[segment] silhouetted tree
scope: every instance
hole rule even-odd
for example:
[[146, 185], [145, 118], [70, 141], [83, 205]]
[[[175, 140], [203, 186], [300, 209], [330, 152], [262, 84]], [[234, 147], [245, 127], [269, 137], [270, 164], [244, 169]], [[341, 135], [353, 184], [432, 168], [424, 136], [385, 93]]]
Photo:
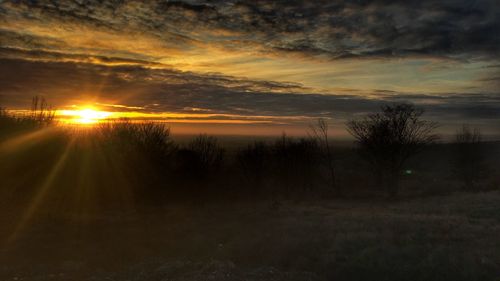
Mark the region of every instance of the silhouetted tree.
[[274, 174], [279, 183], [281, 183], [285, 189], [284, 192], [287, 197], [298, 191], [304, 191], [310, 189], [314, 186], [317, 176], [319, 160], [319, 154], [320, 150], [317, 142], [313, 139], [307, 138], [309, 139], [303, 138], [296, 140], [283, 134], [283, 136], [275, 142], [273, 149], [274, 167]]
[[418, 152], [425, 146], [434, 142], [438, 138], [433, 132], [437, 125], [435, 122], [426, 121], [421, 119], [424, 110], [415, 108], [412, 104], [398, 104], [394, 105], [387, 105], [382, 107], [382, 112], [368, 115], [360, 119], [347, 121], [347, 130], [357, 141], [361, 155], [366, 160], [372, 165], [381, 183], [385, 185], [389, 195], [393, 197], [397, 195], [399, 191], [399, 181], [403, 166], [407, 160]]
[[216, 137], [201, 134], [187, 144], [187, 146], [180, 150], [178, 155], [179, 159], [179, 164], [182, 171], [188, 175], [185, 175], [191, 177], [194, 179], [203, 179], [219, 171], [222, 164], [224, 153], [224, 149], [219, 144]]
[[161, 123], [148, 122], [144, 123], [133, 123], [127, 119], [103, 123], [98, 126], [96, 131], [102, 140], [108, 142], [116, 148], [121, 150], [125, 153], [132, 153], [147, 157], [148, 161], [152, 161], [156, 164], [160, 164], [160, 162], [164, 161], [175, 151], [176, 147], [170, 135], [170, 128]]
[[340, 196], [342, 193], [341, 187], [337, 184], [335, 166], [334, 160], [333, 153], [330, 142], [328, 132], [329, 130], [328, 125], [325, 119], [319, 118], [316, 125], [311, 126], [312, 135], [313, 139], [317, 141], [321, 148], [323, 150], [321, 154], [322, 158], [324, 164], [327, 168], [330, 180], [331, 189], [335, 192], [337, 196]]
[[163, 194], [169, 190], [172, 186], [169, 176], [171, 171], [172, 157], [177, 148], [170, 136], [170, 130], [165, 124], [161, 123], [148, 122], [144, 123], [135, 123], [126, 119], [99, 124], [91, 133], [96, 135], [91, 138], [96, 144], [95, 148], [100, 150], [109, 160], [114, 165], [121, 171], [127, 182], [133, 183], [135, 196], [140, 200], [145, 200], [148, 202], [160, 202]]
[[478, 128], [471, 129], [468, 125], [463, 125], [461, 129], [457, 131], [455, 140], [454, 163], [454, 171], [456, 175], [463, 183], [466, 190], [477, 190], [477, 183], [484, 174], [486, 169], [484, 159], [484, 151], [481, 132]]
[[237, 162], [245, 180], [252, 189], [254, 189], [256, 194], [260, 194], [261, 189], [262, 189], [269, 172], [269, 163], [271, 159], [271, 151], [267, 144], [261, 141], [257, 141], [252, 144], [250, 144], [245, 148], [240, 150], [236, 156]]

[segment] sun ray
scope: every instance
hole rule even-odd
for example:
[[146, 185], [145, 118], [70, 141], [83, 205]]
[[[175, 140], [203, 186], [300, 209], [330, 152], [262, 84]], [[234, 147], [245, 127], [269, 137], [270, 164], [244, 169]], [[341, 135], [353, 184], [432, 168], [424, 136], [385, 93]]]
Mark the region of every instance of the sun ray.
[[44, 136], [46, 136], [54, 130], [46, 128], [47, 129], [42, 129], [32, 132], [19, 135], [20, 136], [13, 137], [0, 143], [0, 153], [11, 153], [21, 148], [26, 150], [26, 148], [34, 145], [42, 140]]
[[52, 185], [64, 166], [68, 157], [69, 153], [75, 142], [75, 138], [73, 136], [70, 140], [59, 157], [57, 161], [48, 174], [45, 180], [36, 193], [28, 207], [21, 216], [13, 231], [9, 236], [7, 240], [7, 245], [11, 244], [17, 238], [20, 233], [26, 226], [37, 210], [39, 209], [40, 205], [43, 201]]

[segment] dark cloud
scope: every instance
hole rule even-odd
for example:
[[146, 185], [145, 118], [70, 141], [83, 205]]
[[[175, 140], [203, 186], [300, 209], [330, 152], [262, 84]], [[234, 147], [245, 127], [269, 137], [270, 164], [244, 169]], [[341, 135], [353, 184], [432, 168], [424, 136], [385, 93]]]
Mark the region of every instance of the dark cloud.
[[30, 101], [31, 96], [41, 94], [57, 106], [95, 99], [102, 101], [139, 107], [145, 112], [181, 112], [188, 113], [196, 109], [201, 112], [220, 114], [238, 115], [242, 117], [270, 116], [303, 117], [311, 118], [324, 117], [342, 120], [377, 110], [383, 103], [412, 102], [425, 108], [430, 116], [438, 120], [448, 119], [471, 120], [475, 119], [500, 120], [500, 94], [461, 94], [431, 95], [400, 93], [389, 91], [374, 91], [372, 96], [368, 99], [364, 93], [340, 94], [316, 94], [297, 84], [257, 81], [220, 75], [200, 74], [162, 69], [153, 69], [135, 65], [119, 66], [108, 66], [85, 63], [63, 62], [48, 62], [2, 59], [0, 63], [0, 97], [11, 106], [23, 106]]
[[64, 41], [46, 37], [29, 34], [25, 34], [18, 32], [6, 30], [0, 28], [0, 46], [7, 48], [11, 46], [22, 46], [26, 48], [34, 49], [49, 48], [60, 48], [66, 45]]
[[155, 66], [167, 67], [162, 64], [143, 60], [125, 58], [83, 54], [70, 54], [58, 52], [38, 50], [25, 50], [16, 48], [0, 47], [0, 57], [7, 59], [35, 60], [42, 61], [69, 61], [86, 63], [118, 65], [137, 65], [154, 67]]
[[[189, 44], [197, 41], [219, 43], [227, 46], [244, 48], [245, 42], [260, 45], [262, 52], [293, 52], [309, 55], [327, 55], [333, 58], [368, 56], [386, 57], [416, 55], [459, 56], [488, 56], [498, 58], [500, 47], [500, 2], [493, 0], [427, 0], [417, 1], [357, 0], [331, 1], [323, 0], [313, 1], [299, 0], [277, 1], [243, 0], [224, 1], [220, 0], [192, 0], [176, 1], [158, 0], [145, 3], [128, 1], [110, 1], [25, 1], [5, 2], [0, 13], [22, 17], [32, 20], [74, 22], [100, 29], [133, 32], [146, 32], [167, 42], [174, 41], [178, 44]], [[200, 28], [206, 32], [199, 33]]]
[[[220, 114], [219, 118], [230, 118], [225, 115], [238, 115], [241, 119], [262, 116], [282, 116], [292, 118], [330, 117], [340, 121], [376, 110], [383, 103], [412, 102], [424, 107], [429, 117], [448, 122], [478, 121], [493, 125], [500, 119], [500, 93], [488, 91], [500, 85], [496, 70], [500, 56], [500, 2], [496, 0], [423, 0], [419, 1], [361, 0], [328, 1], [290, 0], [267, 1], [261, 0], [159, 0], [145, 1], [93, 0], [37, 1], [0, 1], [0, 104], [13, 107], [25, 106], [33, 95], [44, 95], [57, 106], [95, 100], [100, 102], [141, 107], [144, 112], [205, 112]], [[472, 94], [454, 93], [425, 95], [375, 89], [371, 92], [348, 91], [323, 93], [299, 84], [248, 79], [213, 73], [209, 74], [181, 71], [159, 62], [168, 61], [170, 53], [177, 58], [192, 51], [195, 56], [212, 47], [221, 50], [248, 50], [259, 59], [271, 56], [286, 57], [290, 55], [313, 57], [323, 60], [407, 57], [437, 57], [465, 61], [482, 61], [489, 74], [463, 78], [490, 86]], [[452, 79], [443, 75], [431, 81]], [[146, 39], [153, 38], [153, 42], [144, 42], [134, 38]], [[418, 75], [424, 76], [427, 70], [421, 69]]]

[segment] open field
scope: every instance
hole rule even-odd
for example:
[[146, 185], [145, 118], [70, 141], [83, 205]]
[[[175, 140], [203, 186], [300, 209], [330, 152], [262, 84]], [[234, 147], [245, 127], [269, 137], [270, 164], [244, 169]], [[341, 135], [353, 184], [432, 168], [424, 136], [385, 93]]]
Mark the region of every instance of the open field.
[[74, 216], [70, 213], [62, 214], [39, 213], [16, 237], [10, 236], [18, 220], [15, 214], [2, 210], [0, 280], [374, 280], [434, 280], [497, 280], [500, 275], [500, 192], [492, 192], [472, 194], [458, 193], [453, 195], [393, 202], [381, 201], [377, 202], [355, 201], [284, 202], [278, 207], [266, 202], [256, 203], [185, 205], [174, 205], [146, 210], [115, 213], [111, 212], [94, 216]]
[[[0, 280], [105, 280], [128, 281], [171, 280], [175, 281], [202, 280], [312, 280], [417, 280], [497, 280], [500, 275], [500, 204], [498, 142], [480, 142], [480, 172], [469, 189], [459, 178], [454, 162], [458, 150], [455, 143], [434, 143], [426, 146], [399, 170], [400, 188], [397, 196], [388, 196], [384, 183], [378, 181], [373, 169], [360, 156], [354, 145], [343, 142], [325, 142], [333, 148], [326, 153], [325, 145], [313, 138], [293, 138], [284, 135], [273, 139], [227, 138], [223, 141], [206, 134], [180, 140], [171, 137], [169, 128], [161, 124], [120, 122], [107, 123], [83, 130], [35, 123], [4, 116], [4, 128], [0, 135]], [[335, 180], [331, 180], [328, 163], [335, 170]], [[333, 155], [332, 162], [325, 161], [325, 155]]]
[[428, 0], [406, 1], [356, 0], [29, 0], [0, 1], [0, 281], [500, 281], [500, 0]]

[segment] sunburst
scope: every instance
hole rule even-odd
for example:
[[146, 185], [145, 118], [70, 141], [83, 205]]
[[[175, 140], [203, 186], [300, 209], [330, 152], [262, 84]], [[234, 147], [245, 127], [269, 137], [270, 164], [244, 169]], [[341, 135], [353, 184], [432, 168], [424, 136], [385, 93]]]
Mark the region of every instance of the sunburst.
[[98, 123], [99, 121], [107, 119], [111, 117], [113, 113], [106, 111], [101, 111], [93, 108], [87, 107], [89, 108], [83, 108], [75, 110], [63, 110], [58, 114], [61, 116], [68, 117], [64, 119], [67, 123], [87, 125], [92, 124]]

